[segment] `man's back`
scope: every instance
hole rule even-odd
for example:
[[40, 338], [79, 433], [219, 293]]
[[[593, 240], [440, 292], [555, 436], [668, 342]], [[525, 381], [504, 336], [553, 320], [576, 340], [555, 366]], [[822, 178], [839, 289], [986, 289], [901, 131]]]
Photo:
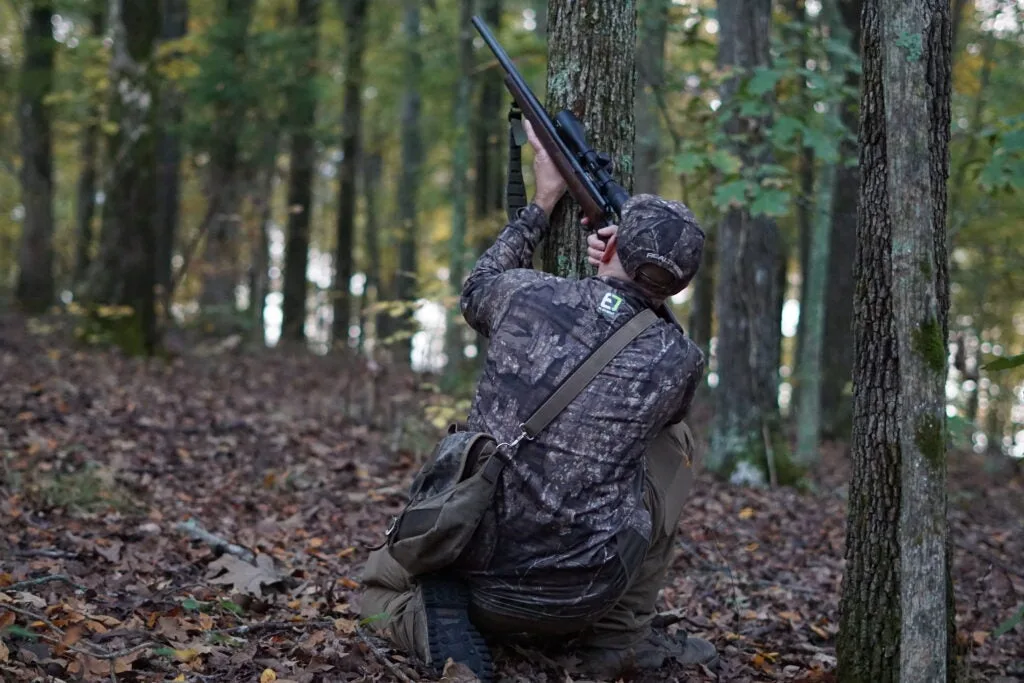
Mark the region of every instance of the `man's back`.
[[[674, 323], [662, 319], [625, 348], [534, 441], [523, 440], [505, 469], [493, 518], [483, 529], [473, 554], [474, 580], [481, 593], [505, 604], [493, 607], [513, 609], [517, 598], [528, 599], [535, 611], [540, 596], [553, 611], [588, 602], [580, 592], [581, 581], [592, 581], [593, 599], [598, 600], [620, 570], [615, 537], [629, 529], [645, 539], [650, 537], [650, 519], [643, 502], [643, 455], [647, 445], [666, 425], [683, 417], [703, 372], [703, 354]], [[635, 314], [650, 304], [635, 284], [607, 277], [573, 281], [527, 269], [542, 226], [542, 214], [528, 210], [501, 235], [498, 244], [483, 257], [467, 283], [462, 304], [468, 321], [490, 339], [486, 363], [469, 418], [469, 428], [490, 433], [509, 442], [520, 434], [519, 427], [584, 359]]]

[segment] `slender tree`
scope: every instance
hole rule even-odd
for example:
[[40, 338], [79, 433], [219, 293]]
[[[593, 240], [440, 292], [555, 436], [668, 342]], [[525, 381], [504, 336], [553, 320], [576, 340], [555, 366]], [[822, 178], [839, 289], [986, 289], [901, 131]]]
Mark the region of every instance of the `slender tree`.
[[[92, 247], [94, 238], [93, 225], [96, 214], [96, 202], [98, 170], [98, 159], [100, 151], [100, 141], [101, 105], [102, 93], [90, 91], [85, 124], [82, 138], [80, 155], [81, 167], [76, 189], [75, 240], [75, 261], [73, 278], [73, 284], [76, 289], [85, 283], [92, 256]], [[105, 29], [106, 6], [104, 1], [96, 1], [92, 6], [90, 13], [90, 29], [93, 39], [101, 39]]]
[[[854, 292], [853, 263], [851, 256], [856, 251], [859, 177], [859, 166], [848, 162], [856, 159], [857, 152], [855, 140], [843, 138], [839, 149], [840, 161], [835, 168], [835, 181], [831, 199], [831, 230], [822, 354], [821, 408], [822, 436], [845, 439], [850, 437], [853, 398], [848, 390], [851, 385], [853, 362], [853, 346], [851, 342]], [[860, 54], [860, 21], [862, 0], [840, 0], [837, 5], [851, 51]], [[854, 93], [840, 101], [840, 119], [845, 129], [852, 132], [857, 131], [859, 103]], [[856, 70], [849, 69], [846, 76], [846, 84], [851, 93], [859, 92], [860, 77]]]
[[291, 162], [288, 192], [288, 220], [284, 275], [282, 340], [303, 341], [305, 337], [308, 253], [310, 240], [310, 216], [312, 209], [312, 195], [313, 175], [316, 155], [312, 129], [316, 119], [316, 93], [313, 81], [317, 71], [316, 62], [320, 13], [320, 0], [298, 0], [296, 19], [299, 34], [295, 57], [297, 65], [295, 82], [289, 87], [291, 150]]
[[[165, 290], [171, 285], [172, 259], [175, 240], [178, 230], [180, 189], [181, 141], [179, 130], [183, 113], [183, 96], [179, 88], [171, 82], [163, 82], [161, 96], [161, 110], [158, 115], [160, 128], [157, 146], [158, 166], [158, 191], [156, 229], [155, 279], [158, 286]], [[188, 8], [186, 0], [161, 0], [162, 25], [161, 42], [173, 41], [186, 36], [188, 24]]]
[[[781, 432], [777, 395], [777, 374], [781, 336], [779, 321], [781, 238], [775, 220], [739, 207], [730, 209], [718, 224], [716, 303], [718, 330], [717, 356], [719, 380], [707, 467], [726, 477], [736, 473], [742, 480], [760, 484], [766, 481], [784, 483], [792, 477]], [[718, 0], [718, 19], [720, 24], [719, 67], [736, 69], [738, 73], [721, 87], [722, 107], [733, 110], [732, 100], [742, 77], [757, 67], [769, 67], [769, 41], [772, 4], [767, 0]], [[730, 110], [724, 126], [733, 142], [733, 153], [749, 168], [772, 162], [768, 148], [758, 134], [771, 125], [767, 117], [749, 117]]]
[[949, 3], [939, 0], [865, 0], [863, 16], [863, 79], [860, 134], [861, 195], [856, 264], [853, 462], [839, 637], [836, 644], [841, 682], [952, 681], [953, 618], [946, 516], [945, 407], [944, 386], [947, 368], [948, 261], [946, 242], [946, 192], [950, 117], [951, 29]]
[[25, 311], [42, 312], [53, 302], [55, 293], [53, 266], [53, 158], [50, 115], [45, 101], [53, 89], [53, 76], [56, 45], [52, 30], [53, 8], [51, 0], [34, 0], [29, 5], [28, 19], [24, 31], [25, 54], [20, 83], [20, 102], [18, 119], [21, 139], [21, 180], [24, 215], [19, 258], [19, 273], [16, 291], [17, 302]]
[[[366, 251], [366, 281], [362, 298], [361, 331], [360, 338], [364, 345], [367, 338], [367, 312], [371, 306], [383, 300], [380, 247], [380, 237], [377, 220], [379, 188], [382, 174], [383, 161], [381, 149], [383, 136], [378, 127], [369, 138], [369, 143], [364, 152], [362, 167], [365, 214], [363, 243]], [[387, 316], [378, 310], [373, 322], [375, 348], [382, 337], [382, 333], [387, 329]]]
[[341, 142], [342, 159], [339, 168], [339, 186], [335, 265], [333, 336], [335, 344], [347, 345], [352, 311], [350, 286], [353, 270], [353, 254], [356, 208], [356, 182], [362, 142], [362, 94], [364, 78], [363, 60], [366, 44], [366, 18], [370, 0], [351, 0], [342, 4], [342, 11], [347, 33], [343, 87], [342, 137]]
[[635, 112], [636, 140], [636, 161], [634, 173], [634, 191], [638, 193], [658, 193], [660, 170], [658, 166], [662, 156], [660, 119], [658, 100], [658, 91], [664, 88], [665, 49], [669, 18], [670, 0], [637, 0], [637, 79]]
[[86, 298], [92, 301], [131, 307], [133, 313], [121, 335], [122, 345], [130, 350], [153, 352], [158, 344], [155, 314], [155, 218], [157, 214], [157, 121], [159, 85], [154, 64], [155, 50], [160, 33], [160, 0], [110, 0], [108, 20], [113, 33], [109, 117], [115, 127], [107, 138], [105, 201], [99, 255], [91, 266]]
[[421, 122], [421, 94], [423, 63], [420, 45], [421, 28], [420, 3], [415, 0], [404, 0], [404, 87], [401, 118], [401, 169], [398, 185], [398, 214], [400, 229], [398, 252], [399, 257], [395, 283], [396, 295], [407, 307], [403, 315], [402, 337], [396, 344], [403, 362], [411, 362], [412, 335], [413, 331], [412, 308], [417, 296], [417, 224], [418, 196], [423, 158]]
[[[504, 146], [506, 142], [507, 126], [501, 110], [506, 92], [501, 81], [487, 73], [480, 75], [477, 88], [477, 110], [473, 120], [473, 150], [475, 171], [473, 181], [473, 217], [478, 221], [484, 221], [503, 208], [504, 176], [502, 168]], [[480, 12], [483, 19], [495, 34], [500, 33], [502, 0], [482, 0]], [[488, 231], [482, 231], [475, 247], [480, 254], [492, 241]]]
[[[616, 178], [629, 192], [633, 183], [633, 170], [636, 32], [636, 10], [634, 0], [593, 0], [585, 4], [568, 0], [550, 0], [548, 14], [547, 110], [552, 113], [568, 108], [583, 122], [591, 145], [612, 156]], [[577, 204], [567, 196], [555, 209], [544, 249], [544, 269], [562, 276], [579, 277], [592, 271], [586, 260], [585, 233], [580, 227]]]

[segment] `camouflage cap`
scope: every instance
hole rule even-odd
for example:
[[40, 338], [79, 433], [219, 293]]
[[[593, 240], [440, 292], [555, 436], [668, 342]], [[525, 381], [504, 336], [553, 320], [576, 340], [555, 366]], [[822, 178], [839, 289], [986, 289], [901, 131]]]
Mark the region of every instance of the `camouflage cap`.
[[[700, 264], [705, 236], [694, 215], [683, 203], [648, 194], [632, 196], [623, 207], [622, 219], [617, 232], [617, 251], [624, 270], [635, 282], [654, 296], [669, 297], [684, 289], [697, 272]], [[644, 266], [657, 266], [652, 269]]]

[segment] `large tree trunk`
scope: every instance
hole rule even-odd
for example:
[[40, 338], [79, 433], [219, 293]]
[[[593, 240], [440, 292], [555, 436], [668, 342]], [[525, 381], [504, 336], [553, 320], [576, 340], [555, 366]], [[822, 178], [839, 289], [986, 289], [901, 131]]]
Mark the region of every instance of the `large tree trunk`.
[[292, 117], [290, 122], [291, 144], [290, 172], [288, 194], [288, 219], [283, 290], [283, 318], [281, 339], [287, 341], [304, 341], [305, 335], [308, 254], [310, 239], [310, 219], [312, 208], [312, 189], [316, 154], [312, 133], [316, 115], [316, 95], [315, 86], [318, 27], [320, 12], [320, 0], [298, 0], [297, 23], [300, 33], [297, 54], [296, 80], [289, 98]]
[[634, 192], [657, 194], [660, 186], [660, 170], [658, 166], [662, 156], [661, 139], [662, 135], [657, 98], [657, 92], [664, 88], [665, 48], [670, 0], [639, 0], [637, 12], [638, 19], [637, 36], [637, 82], [635, 106], [636, 146], [636, 161], [634, 165]]
[[[553, 117], [562, 109], [568, 109], [582, 121], [587, 131], [588, 142], [597, 150], [610, 154], [614, 162], [614, 174], [623, 187], [630, 191], [633, 183], [633, 175], [636, 27], [635, 5], [633, 0], [593, 0], [585, 4], [568, 0], [552, 0], [549, 4], [547, 91], [546, 107]], [[581, 229], [578, 205], [567, 194], [554, 211], [543, 254], [544, 269], [562, 276], [576, 278], [588, 275], [591, 269], [586, 260], [585, 231]]]
[[353, 0], [344, 5], [344, 21], [347, 33], [343, 86], [344, 98], [342, 118], [341, 161], [339, 169], [339, 190], [335, 261], [333, 339], [336, 345], [347, 346], [352, 309], [350, 290], [353, 267], [353, 251], [356, 209], [356, 180], [361, 152], [362, 128], [362, 93], [364, 77], [363, 60], [366, 44], [366, 16], [370, 0]]
[[[725, 477], [736, 474], [737, 480], [757, 484], [772, 481], [787, 483], [793, 477], [781, 431], [777, 395], [777, 376], [781, 339], [778, 305], [780, 295], [778, 277], [782, 255], [780, 233], [774, 220], [764, 216], [751, 216], [747, 209], [731, 208], [718, 225], [716, 304], [718, 330], [716, 347], [719, 377], [707, 467]], [[720, 27], [719, 66], [747, 71], [769, 64], [770, 3], [766, 0], [719, 0], [718, 11]], [[725, 126], [730, 135], [768, 129], [770, 121], [734, 116]], [[767, 153], [755, 154], [756, 138], [732, 150], [749, 168], [772, 161]], [[723, 107], [731, 106], [730, 100], [739, 83], [734, 78], [722, 87]]]
[[[182, 101], [183, 95], [173, 83], [164, 83], [161, 95], [160, 127], [158, 144], [158, 191], [156, 229], [155, 280], [158, 287], [165, 292], [171, 285], [172, 259], [179, 219], [181, 143], [178, 128], [181, 124], [183, 112]], [[162, 22], [161, 40], [172, 41], [186, 36], [188, 22], [188, 11], [187, 0], [161, 0]], [[170, 311], [162, 311], [163, 316], [170, 316]]]
[[21, 169], [22, 203], [24, 207], [16, 299], [22, 310], [34, 313], [42, 312], [53, 302], [55, 293], [53, 266], [54, 254], [52, 242], [54, 226], [53, 213], [52, 142], [48, 107], [45, 101], [53, 89], [54, 57], [57, 45], [52, 33], [53, 8], [49, 0], [36, 0], [31, 5], [24, 33], [25, 54], [20, 83], [20, 100], [18, 116], [21, 139], [22, 164]]
[[454, 301], [449, 307], [446, 328], [445, 351], [447, 359], [444, 377], [443, 388], [450, 391], [455, 389], [464, 369], [464, 329], [461, 312], [457, 303], [462, 290], [466, 267], [469, 190], [469, 131], [471, 123], [471, 96], [474, 61], [472, 24], [473, 0], [460, 0], [458, 54], [459, 76], [453, 103], [455, 130], [452, 169], [453, 174], [452, 187], [453, 216], [449, 263], [449, 281]]
[[[76, 189], [75, 244], [75, 261], [73, 279], [73, 285], [76, 290], [85, 284], [92, 256], [92, 245], [94, 237], [93, 227], [96, 211], [96, 204], [98, 161], [100, 142], [100, 125], [102, 117], [100, 97], [99, 93], [90, 93], [90, 99], [80, 155], [81, 167]], [[100, 40], [105, 30], [106, 6], [98, 1], [90, 15], [91, 35]]]
[[[844, 140], [839, 147], [840, 159], [836, 166], [834, 187], [831, 200], [831, 231], [822, 354], [821, 413], [821, 432], [824, 437], [847, 439], [850, 435], [853, 397], [849, 391], [853, 364], [852, 326], [854, 286], [852, 254], [856, 253], [859, 168], [846, 162], [857, 157], [856, 142]], [[860, 21], [862, 0], [840, 0], [838, 7], [851, 49], [860, 54]], [[854, 95], [840, 103], [840, 118], [847, 131], [856, 132], [858, 123], [858, 103]], [[861, 79], [853, 70], [847, 72], [847, 86], [857, 93]]]
[[[240, 258], [242, 252], [240, 207], [242, 194], [241, 189], [240, 136], [245, 121], [247, 101], [239, 95], [239, 87], [246, 78], [246, 47], [253, 8], [253, 0], [223, 0], [222, 16], [214, 34], [213, 49], [226, 68], [214, 107], [215, 121], [211, 144], [209, 188], [207, 194], [214, 207], [213, 216], [206, 238], [202, 272], [202, 289], [200, 304], [204, 314], [214, 321], [218, 332], [224, 332], [233, 327], [231, 320], [236, 307], [235, 290], [242, 277]], [[317, 45], [314, 39], [303, 43], [303, 59]]]
[[400, 359], [405, 363], [411, 363], [412, 335], [414, 331], [413, 306], [417, 296], [417, 223], [418, 195], [423, 155], [421, 125], [421, 95], [423, 60], [420, 51], [420, 8], [417, 0], [404, 0], [405, 86], [403, 97], [401, 120], [401, 172], [399, 177], [397, 202], [400, 230], [398, 271], [396, 275], [395, 289], [398, 299], [407, 305], [400, 328], [401, 337], [396, 343]]
[[846, 561], [841, 607], [842, 620], [837, 647], [840, 681], [952, 681], [952, 602], [946, 522], [945, 397], [947, 317], [949, 303], [946, 240], [946, 198], [950, 105], [950, 19], [948, 3], [937, 0], [866, 0], [863, 14], [864, 60], [861, 112], [861, 194], [856, 265], [853, 478], [850, 487]]
[[155, 228], [157, 188], [156, 126], [159, 88], [153, 60], [160, 29], [160, 0], [110, 0], [108, 19], [113, 32], [110, 119], [117, 127], [108, 137], [106, 196], [99, 257], [91, 266], [87, 299], [97, 302], [131, 307], [134, 313], [118, 334], [121, 343], [127, 350], [152, 352], [157, 345], [155, 310]]

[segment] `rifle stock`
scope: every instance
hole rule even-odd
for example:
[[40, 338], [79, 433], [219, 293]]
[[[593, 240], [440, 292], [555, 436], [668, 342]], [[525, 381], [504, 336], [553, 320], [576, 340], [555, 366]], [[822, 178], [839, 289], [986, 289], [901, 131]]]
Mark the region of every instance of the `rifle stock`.
[[581, 134], [582, 126], [569, 112], [563, 112], [559, 117], [572, 119], [576, 131], [562, 130], [548, 114], [483, 21], [474, 15], [472, 23], [497, 59], [505, 73], [504, 82], [524, 115], [530, 122], [535, 134], [566, 182], [568, 192], [589, 219], [588, 228], [595, 230], [618, 220], [622, 206], [630, 195], [610, 177], [606, 169], [608, 162], [601, 160], [602, 156], [587, 145]]

